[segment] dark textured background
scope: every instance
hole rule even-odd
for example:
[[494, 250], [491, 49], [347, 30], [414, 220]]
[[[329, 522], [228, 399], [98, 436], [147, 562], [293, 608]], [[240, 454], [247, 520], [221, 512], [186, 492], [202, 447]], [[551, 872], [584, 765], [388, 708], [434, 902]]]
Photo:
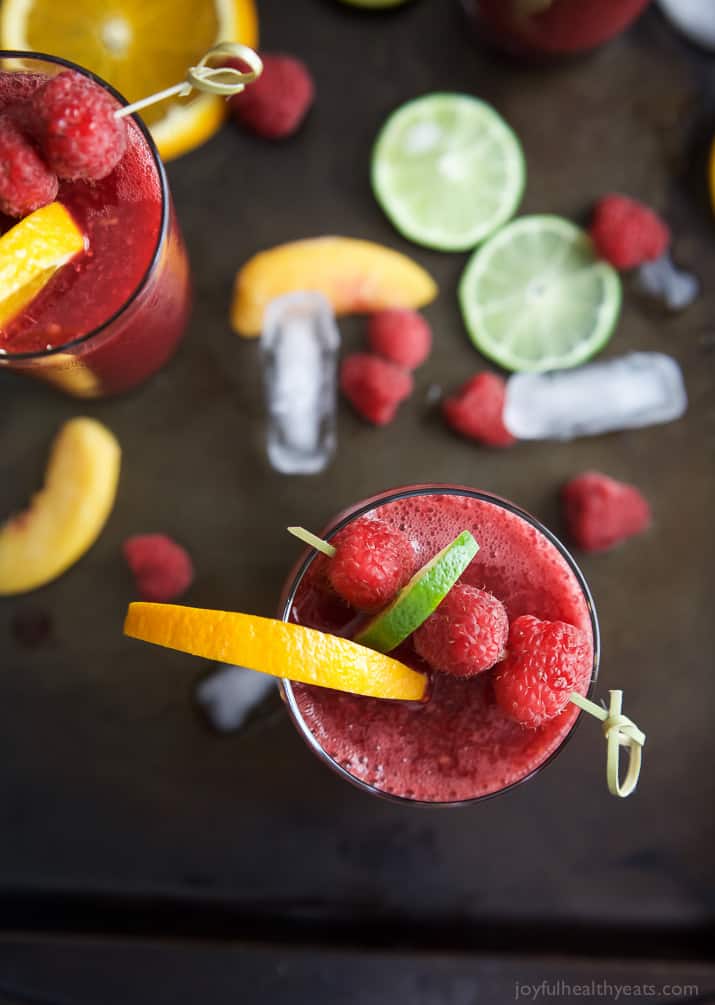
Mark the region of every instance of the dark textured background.
[[[656, 11], [599, 53], [555, 68], [526, 68], [502, 62], [476, 47], [455, 4], [426, 0], [389, 14], [362, 14], [328, 0], [260, 0], [263, 46], [302, 55], [315, 73], [318, 101], [304, 130], [288, 143], [269, 145], [227, 127], [207, 145], [168, 167], [194, 270], [196, 303], [188, 335], [173, 363], [138, 392], [113, 402], [82, 404], [4, 375], [0, 383], [0, 514], [19, 507], [40, 480], [53, 431], [72, 414], [94, 414], [116, 431], [125, 451], [117, 506], [97, 546], [63, 578], [30, 596], [0, 601], [0, 920], [5, 928], [241, 934], [267, 939], [389, 943], [649, 955], [707, 955], [715, 908], [712, 565], [713, 459], [714, 231], [704, 183], [706, 143], [715, 129], [715, 73], [711, 60], [675, 37]], [[317, 527], [343, 506], [391, 485], [426, 480], [463, 482], [509, 496], [558, 530], [557, 488], [568, 477], [591, 466], [637, 483], [654, 504], [655, 528], [613, 554], [581, 561], [599, 608], [604, 642], [600, 689], [624, 688], [626, 710], [649, 734], [638, 794], [620, 803], [605, 792], [603, 742], [596, 723], [583, 723], [564, 755], [528, 786], [469, 810], [424, 812], [372, 800], [335, 777], [312, 756], [281, 712], [241, 734], [221, 738], [208, 730], [192, 703], [193, 690], [208, 664], [123, 639], [120, 624], [133, 587], [119, 555], [129, 533], [162, 530], [189, 546], [199, 571], [187, 603], [273, 614], [283, 577], [300, 549], [282, 530], [288, 522]], [[464, 335], [454, 291], [466, 257], [419, 250], [398, 238], [371, 198], [368, 179], [370, 144], [387, 113], [403, 100], [434, 89], [464, 89], [492, 102], [517, 130], [526, 151], [528, 180], [522, 212], [554, 212], [582, 221], [596, 196], [614, 188], [639, 196], [662, 210], [673, 226], [675, 257], [711, 286], [683, 315], [666, 317], [626, 282], [622, 319], [607, 354], [647, 348], [672, 353], [684, 367], [690, 400], [687, 418], [668, 426], [557, 445], [527, 444], [496, 453], [452, 437], [424, 401], [427, 385], [454, 386], [483, 364]], [[435, 351], [417, 375], [417, 391], [387, 430], [369, 428], [341, 405], [339, 457], [320, 477], [287, 478], [270, 471], [265, 458], [257, 344], [231, 335], [227, 315], [233, 272], [253, 252], [283, 240], [334, 232], [382, 241], [413, 255], [439, 279], [440, 297], [426, 312], [435, 330]], [[9, 625], [16, 612], [40, 608], [52, 614], [52, 640], [31, 651], [14, 642]], [[341, 322], [346, 347], [360, 344], [362, 321]]]

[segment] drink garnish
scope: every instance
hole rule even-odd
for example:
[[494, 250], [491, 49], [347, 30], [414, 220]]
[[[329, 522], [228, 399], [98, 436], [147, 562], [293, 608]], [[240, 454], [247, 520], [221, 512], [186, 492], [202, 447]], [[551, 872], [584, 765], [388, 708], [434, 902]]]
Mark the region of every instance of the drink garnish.
[[[151, 105], [175, 96], [186, 97], [195, 89], [201, 92], [228, 97], [242, 92], [248, 84], [257, 79], [262, 73], [263, 65], [259, 56], [251, 47], [235, 42], [224, 42], [210, 48], [201, 58], [196, 65], [189, 67], [184, 80], [122, 107], [115, 112], [115, 118], [121, 118], [141, 110]], [[235, 66], [210, 66], [210, 60], [235, 58], [248, 66], [248, 70], [239, 69]]]
[[[392, 651], [423, 623], [436, 609], [476, 555], [479, 546], [469, 531], [464, 531], [414, 574], [393, 600], [356, 635], [355, 641], [384, 653]], [[336, 553], [336, 548], [301, 527], [288, 527], [290, 533], [332, 558]]]
[[[607, 760], [607, 784], [611, 794], [624, 798], [634, 791], [639, 777], [645, 734], [628, 718], [621, 714], [622, 691], [611, 691], [611, 705], [607, 711], [585, 697], [577, 688], [586, 689], [585, 668], [590, 665], [590, 649], [585, 634], [574, 626], [565, 622], [541, 620], [531, 615], [524, 615], [515, 619], [510, 625], [506, 656], [495, 668], [494, 696], [504, 715], [528, 728], [535, 729], [560, 715], [571, 703], [602, 721], [608, 745]], [[629, 748], [629, 767], [623, 784], [619, 778], [619, 754], [621, 745]]]
[[437, 608], [466, 569], [480, 548], [470, 531], [464, 531], [437, 554], [411, 578], [389, 605], [369, 622], [356, 636], [356, 641], [382, 652], [390, 652], [416, 630]]
[[238, 665], [281, 678], [377, 698], [416, 701], [425, 697], [427, 678], [390, 657], [352, 641], [292, 623], [248, 614], [193, 608], [167, 604], [132, 603], [129, 607], [124, 627], [125, 634], [133, 638], [228, 664]]
[[[43, 53], [58, 53], [104, 78], [131, 102], [151, 92], [160, 91], [179, 78], [184, 68], [196, 63], [200, 54], [220, 40], [239, 42], [255, 48], [258, 43], [258, 17], [255, 0], [178, 0], [164, 5], [137, 3], [132, 0], [117, 0], [109, 5], [97, 0], [62, 5], [60, 17], [54, 0], [4, 0], [0, 14], [2, 48]], [[218, 94], [200, 93], [185, 100], [178, 98], [148, 109], [144, 117], [164, 161], [182, 155], [208, 140], [226, 121], [227, 105]]]
[[70, 213], [58, 202], [53, 202], [32, 212], [0, 237], [0, 327], [6, 324], [21, 312], [49, 281], [58, 270], [84, 249], [85, 244], [84, 237]]
[[[636, 788], [642, 763], [642, 750], [647, 736], [630, 719], [621, 713], [623, 693], [621, 690], [609, 690], [610, 700], [608, 711], [577, 692], [570, 693], [569, 700], [583, 710], [601, 721], [603, 730], [607, 743], [607, 781], [609, 792], [613, 795], [624, 798], [630, 795]], [[621, 783], [620, 776], [620, 747], [628, 748], [629, 762], [625, 779]]]

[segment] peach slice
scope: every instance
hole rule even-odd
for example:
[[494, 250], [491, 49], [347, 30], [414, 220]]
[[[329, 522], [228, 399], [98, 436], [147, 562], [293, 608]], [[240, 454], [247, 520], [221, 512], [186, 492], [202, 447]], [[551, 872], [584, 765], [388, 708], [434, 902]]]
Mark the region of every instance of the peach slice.
[[247, 337], [260, 335], [264, 309], [271, 299], [296, 290], [320, 291], [328, 298], [336, 314], [366, 313], [388, 308], [419, 308], [434, 300], [438, 288], [429, 273], [407, 256], [377, 243], [342, 237], [319, 237], [280, 245], [252, 257], [237, 273], [231, 310], [231, 325], [238, 334]]
[[33, 497], [27, 509], [12, 517], [0, 529], [0, 595], [13, 595], [34, 589], [54, 579], [76, 562], [96, 540], [110, 513], [115, 499], [119, 475], [121, 451], [115, 436], [98, 421], [88, 418], [75, 418], [64, 424], [54, 442], [46, 473], [44, 487]]

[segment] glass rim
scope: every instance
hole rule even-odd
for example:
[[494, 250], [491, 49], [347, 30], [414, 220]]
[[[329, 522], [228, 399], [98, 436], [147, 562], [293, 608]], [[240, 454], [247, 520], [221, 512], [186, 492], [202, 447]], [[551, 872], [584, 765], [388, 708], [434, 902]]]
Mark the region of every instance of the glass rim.
[[[102, 334], [132, 305], [145, 289], [157, 266], [168, 233], [169, 203], [170, 197], [166, 171], [148, 127], [134, 112], [130, 117], [142, 134], [151, 154], [159, 179], [161, 194], [161, 219], [155, 247], [145, 271], [133, 290], [122, 304], [100, 325], [88, 332], [62, 344], [48, 349], [20, 352], [4, 351], [0, 359], [0, 365], [10, 362], [32, 361], [57, 355], [77, 347]], [[0, 61], [12, 59], [50, 63], [74, 70], [93, 80], [107, 91], [123, 106], [129, 105], [127, 99], [110, 84], [93, 71], [62, 57], [34, 51], [0, 49]], [[0, 65], [0, 72], [13, 72], [3, 70]]]
[[[431, 495], [449, 495], [466, 496], [499, 506], [524, 520], [545, 537], [563, 557], [576, 579], [587, 605], [593, 637], [593, 662], [587, 697], [591, 698], [598, 678], [600, 663], [600, 630], [595, 604], [586, 579], [570, 552], [557, 536], [530, 513], [511, 501], [496, 494], [453, 483], [423, 483], [394, 488], [362, 500], [355, 506], [339, 513], [324, 536], [329, 540], [352, 521], [385, 504], [414, 496]], [[314, 753], [336, 773], [362, 791], [394, 803], [432, 809], [464, 807], [505, 794], [529, 781], [555, 760], [571, 739], [582, 718], [583, 712], [579, 711], [571, 727], [557, 747], [529, 773], [498, 790], [465, 799], [438, 801], [422, 800], [387, 792], [353, 775], [326, 752], [306, 723], [298, 707], [291, 680], [280, 678], [278, 684], [294, 726]], [[298, 589], [306, 572], [317, 557], [317, 552], [313, 551], [299, 561], [290, 575], [280, 614], [283, 621], [287, 621]]]

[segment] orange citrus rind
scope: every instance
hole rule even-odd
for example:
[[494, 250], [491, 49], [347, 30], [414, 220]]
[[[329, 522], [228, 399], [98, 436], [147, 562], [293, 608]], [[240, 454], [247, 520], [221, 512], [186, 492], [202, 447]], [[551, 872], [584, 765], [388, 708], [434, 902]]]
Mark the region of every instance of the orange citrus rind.
[[224, 663], [241, 665], [250, 669], [299, 682], [376, 698], [419, 701], [425, 696], [427, 680], [424, 676], [392, 658], [346, 639], [292, 623], [248, 614], [194, 608], [177, 605], [137, 602], [129, 605], [123, 632], [130, 637]]
[[26, 216], [0, 237], [0, 326], [6, 325], [34, 299], [59, 269], [84, 249], [84, 236], [67, 210], [60, 202], [52, 202]]

